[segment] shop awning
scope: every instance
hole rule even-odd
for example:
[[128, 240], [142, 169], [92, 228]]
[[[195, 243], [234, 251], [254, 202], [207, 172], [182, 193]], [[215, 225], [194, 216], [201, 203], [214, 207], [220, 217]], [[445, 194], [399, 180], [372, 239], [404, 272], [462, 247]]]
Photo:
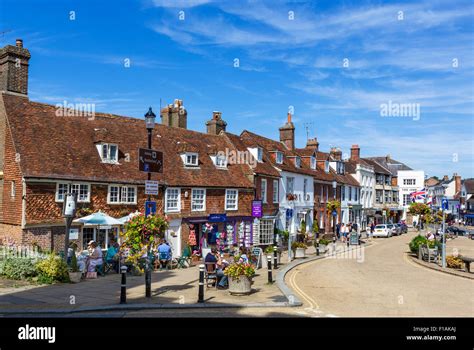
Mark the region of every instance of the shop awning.
[[465, 214], [464, 217], [467, 218], [474, 218], [474, 214]]

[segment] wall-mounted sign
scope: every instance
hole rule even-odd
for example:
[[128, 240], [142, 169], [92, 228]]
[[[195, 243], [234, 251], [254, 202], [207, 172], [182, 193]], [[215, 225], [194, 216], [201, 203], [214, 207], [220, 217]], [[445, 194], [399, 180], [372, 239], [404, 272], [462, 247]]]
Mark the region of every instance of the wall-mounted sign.
[[69, 239], [71, 240], [75, 240], [79, 239], [79, 228], [71, 228], [69, 231]]
[[210, 214], [208, 217], [208, 221], [211, 222], [226, 222], [227, 220], [226, 214]]
[[252, 217], [259, 218], [261, 218], [263, 215], [263, 205], [261, 200], [253, 200], [252, 203]]
[[65, 196], [63, 212], [63, 216], [67, 218], [71, 218], [75, 217], [76, 209], [76, 199], [77, 194], [75, 193], [67, 193]]

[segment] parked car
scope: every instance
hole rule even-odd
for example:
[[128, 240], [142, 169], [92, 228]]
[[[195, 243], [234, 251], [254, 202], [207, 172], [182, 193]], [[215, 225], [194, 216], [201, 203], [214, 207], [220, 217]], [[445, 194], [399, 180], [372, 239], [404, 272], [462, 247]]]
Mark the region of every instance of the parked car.
[[389, 228], [387, 224], [381, 224], [375, 226], [373, 237], [385, 237], [387, 238], [392, 236], [392, 229]]
[[387, 225], [390, 230], [391, 230], [393, 236], [394, 235], [401, 235], [401, 228], [399, 227], [395, 224], [389, 224]]
[[398, 224], [401, 230], [401, 233], [407, 233], [408, 231], [408, 226], [404, 223], [400, 223]]

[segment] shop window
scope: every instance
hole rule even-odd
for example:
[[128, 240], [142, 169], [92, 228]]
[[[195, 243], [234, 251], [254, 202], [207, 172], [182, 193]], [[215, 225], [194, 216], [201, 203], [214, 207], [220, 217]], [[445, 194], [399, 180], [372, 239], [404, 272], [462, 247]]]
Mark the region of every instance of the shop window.
[[274, 224], [273, 220], [260, 220], [259, 231], [259, 244], [264, 245], [268, 245], [273, 244], [274, 238]]

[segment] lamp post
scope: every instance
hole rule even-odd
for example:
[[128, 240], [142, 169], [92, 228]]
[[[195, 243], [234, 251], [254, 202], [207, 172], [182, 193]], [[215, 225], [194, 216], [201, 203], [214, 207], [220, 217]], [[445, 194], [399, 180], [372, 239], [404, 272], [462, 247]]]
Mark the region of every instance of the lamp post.
[[75, 217], [76, 213], [77, 193], [68, 193], [65, 194], [63, 210], [63, 217], [65, 218], [66, 228], [64, 246], [64, 259], [67, 264], [69, 244], [69, 233], [72, 222]]
[[[333, 192], [333, 199], [336, 200], [336, 196], [337, 182], [335, 181], [332, 182]], [[332, 215], [333, 217], [333, 232], [335, 235], [336, 231], [336, 215]]]
[[[148, 111], [145, 115], [146, 128], [148, 132], [148, 149], [152, 149], [152, 132], [154, 128], [156, 115], [153, 112], [150, 106]], [[151, 297], [151, 275], [150, 248], [149, 244], [147, 248], [146, 265], [145, 277], [146, 291], [146, 297], [149, 298]], [[147, 176], [148, 181], [152, 180], [151, 179], [151, 173], [152, 172], [148, 171]], [[148, 195], [147, 200], [150, 201], [150, 195]]]

